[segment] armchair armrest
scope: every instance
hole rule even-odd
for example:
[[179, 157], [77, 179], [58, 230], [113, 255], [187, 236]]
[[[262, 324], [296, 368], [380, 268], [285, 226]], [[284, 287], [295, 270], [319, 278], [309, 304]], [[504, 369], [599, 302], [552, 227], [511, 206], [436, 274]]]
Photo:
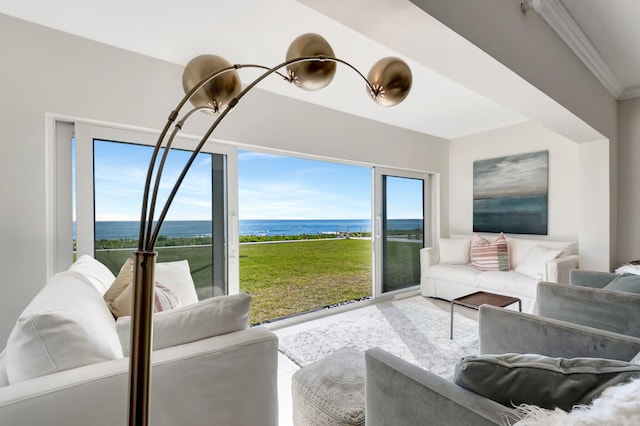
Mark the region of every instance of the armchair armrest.
[[570, 271], [570, 278], [569, 283], [573, 285], [596, 288], [603, 288], [613, 280], [616, 276], [616, 274], [607, 272], [594, 271], [574, 269], [575, 270]]
[[542, 282], [538, 283], [536, 305], [537, 314], [541, 316], [632, 336], [640, 337], [640, 295], [636, 294], [596, 288]]
[[570, 271], [578, 268], [579, 255], [568, 255], [545, 262], [543, 273], [543, 281], [562, 283], [568, 284], [570, 281]]
[[365, 405], [367, 426], [390, 426], [399, 424], [440, 426], [459, 425], [503, 425], [501, 414], [512, 410], [498, 403], [458, 386], [451, 382], [386, 352], [378, 347], [365, 351]]
[[429, 266], [434, 265], [439, 263], [439, 251], [438, 247], [429, 247], [420, 249], [421, 280], [422, 281], [426, 276], [426, 271]]
[[555, 357], [573, 358], [578, 357], [596, 357], [629, 361], [640, 351], [640, 338], [625, 335], [557, 320], [486, 305], [482, 305], [479, 310], [480, 354], [519, 353], [532, 353]]
[[[160, 426], [201, 424], [204, 418], [209, 425], [277, 425], [277, 336], [264, 327], [256, 327], [152, 352], [153, 369], [150, 410], [151, 424]], [[42, 425], [47, 424], [77, 426], [89, 424], [99, 426], [126, 424], [129, 357], [54, 373], [0, 388], [0, 424], [16, 426]]]
[[420, 250], [420, 258], [422, 267], [426, 267], [440, 263], [439, 262], [439, 247], [427, 247]]

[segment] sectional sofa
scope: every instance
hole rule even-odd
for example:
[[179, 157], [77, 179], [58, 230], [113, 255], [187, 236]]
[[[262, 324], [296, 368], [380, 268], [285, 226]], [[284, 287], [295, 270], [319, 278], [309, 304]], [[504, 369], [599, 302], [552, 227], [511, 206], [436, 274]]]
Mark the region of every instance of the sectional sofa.
[[[420, 291], [423, 296], [440, 298], [450, 300], [478, 291], [485, 291], [521, 298], [524, 312], [533, 312], [536, 298], [537, 284], [542, 281], [564, 283], [568, 283], [570, 271], [578, 268], [578, 244], [574, 241], [553, 241], [517, 238], [509, 236], [505, 237], [508, 248], [508, 262], [506, 270], [482, 270], [473, 264], [471, 253], [474, 235], [456, 235], [451, 238], [440, 238], [437, 245], [422, 249], [420, 254], [421, 266], [421, 276]], [[500, 236], [474, 236], [485, 239], [490, 245], [495, 243]]]

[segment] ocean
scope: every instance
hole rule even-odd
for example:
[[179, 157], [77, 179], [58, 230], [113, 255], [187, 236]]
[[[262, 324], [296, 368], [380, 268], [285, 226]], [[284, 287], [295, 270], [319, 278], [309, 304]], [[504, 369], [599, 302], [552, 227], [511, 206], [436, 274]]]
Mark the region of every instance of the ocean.
[[[253, 236], [260, 235], [271, 236], [332, 233], [341, 232], [371, 232], [371, 219], [347, 219], [345, 220], [240, 220], [239, 227], [239, 234], [245, 236]], [[95, 225], [95, 240], [106, 239], [137, 239], [139, 231], [138, 221], [97, 221]], [[184, 237], [211, 236], [211, 221], [165, 221], [160, 234], [171, 238]], [[413, 230], [422, 228], [422, 219], [399, 219], [389, 221], [389, 228], [394, 230], [403, 229]], [[74, 239], [75, 237], [75, 222], [74, 224]]]

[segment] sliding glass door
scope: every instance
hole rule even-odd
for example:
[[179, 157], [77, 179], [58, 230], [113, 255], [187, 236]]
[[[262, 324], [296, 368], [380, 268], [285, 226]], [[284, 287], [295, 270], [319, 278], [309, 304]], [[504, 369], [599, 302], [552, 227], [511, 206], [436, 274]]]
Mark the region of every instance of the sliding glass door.
[[429, 208], [427, 201], [430, 193], [428, 176], [423, 173], [415, 173], [403, 171], [375, 168], [375, 209], [376, 225], [374, 243], [374, 254], [376, 261], [376, 294], [395, 292], [417, 286], [420, 280], [420, 251], [425, 245], [425, 238], [430, 240], [430, 228], [425, 232]]
[[[146, 172], [157, 135], [150, 133], [76, 124], [75, 162], [76, 212], [75, 240], [78, 256], [89, 253], [117, 274], [121, 266], [137, 247], [140, 209]], [[233, 230], [237, 223], [230, 222], [228, 212], [233, 210], [228, 203], [228, 155], [235, 156], [235, 151], [211, 145], [199, 153], [177, 194], [161, 229], [156, 246], [159, 263], [186, 259], [189, 263], [199, 299], [233, 292], [233, 275], [237, 274], [237, 236], [230, 245], [230, 235], [238, 235]], [[179, 172], [191, 154], [190, 149], [197, 143], [187, 138], [174, 141], [174, 149], [169, 153], [158, 195], [157, 217]]]

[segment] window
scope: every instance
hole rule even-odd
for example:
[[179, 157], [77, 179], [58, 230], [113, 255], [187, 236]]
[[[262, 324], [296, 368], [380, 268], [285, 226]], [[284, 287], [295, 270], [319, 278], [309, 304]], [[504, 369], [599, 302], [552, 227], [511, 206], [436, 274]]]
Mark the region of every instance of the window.
[[[428, 174], [239, 150], [236, 146], [207, 143], [195, 162], [169, 211], [156, 248], [159, 253], [158, 262], [188, 258], [200, 298], [249, 291], [253, 296], [251, 322], [255, 323], [414, 288], [419, 284], [419, 252], [424, 245], [432, 243], [435, 226], [432, 202], [434, 177]], [[66, 269], [72, 260], [72, 233], [75, 239], [76, 255], [90, 254], [107, 264], [115, 274], [137, 245], [141, 199], [147, 166], [157, 135], [149, 132], [78, 123], [59, 123], [52, 119], [55, 130], [55, 153], [52, 157], [51, 210], [50, 226], [55, 237], [48, 240], [48, 264], [52, 272]], [[165, 170], [160, 199], [166, 196], [196, 141], [186, 136], [176, 140]]]
[[239, 151], [240, 269], [240, 288], [253, 294], [251, 322], [257, 323], [365, 298], [372, 296], [371, 225], [371, 168], [358, 166], [247, 151]]
[[[138, 248], [140, 211], [146, 171], [152, 154], [155, 135], [123, 131], [95, 126], [76, 125], [76, 189], [77, 193], [76, 232], [77, 255], [91, 254], [117, 274], [124, 261]], [[225, 294], [235, 289], [229, 289], [230, 257], [227, 187], [227, 165], [229, 152], [216, 152], [208, 146], [205, 152], [199, 153], [180, 188], [161, 229], [156, 247], [159, 262], [188, 259], [199, 298]], [[170, 151], [159, 191], [155, 217], [159, 214], [175, 180], [191, 153], [188, 148], [196, 144], [190, 140], [174, 141], [175, 148]]]
[[419, 285], [420, 279], [420, 251], [430, 239], [430, 232], [425, 235], [426, 212], [428, 211], [428, 176], [423, 173], [416, 173], [380, 168], [376, 168], [375, 174], [376, 188], [376, 227], [375, 236], [376, 258], [376, 289], [379, 294], [402, 290]]

